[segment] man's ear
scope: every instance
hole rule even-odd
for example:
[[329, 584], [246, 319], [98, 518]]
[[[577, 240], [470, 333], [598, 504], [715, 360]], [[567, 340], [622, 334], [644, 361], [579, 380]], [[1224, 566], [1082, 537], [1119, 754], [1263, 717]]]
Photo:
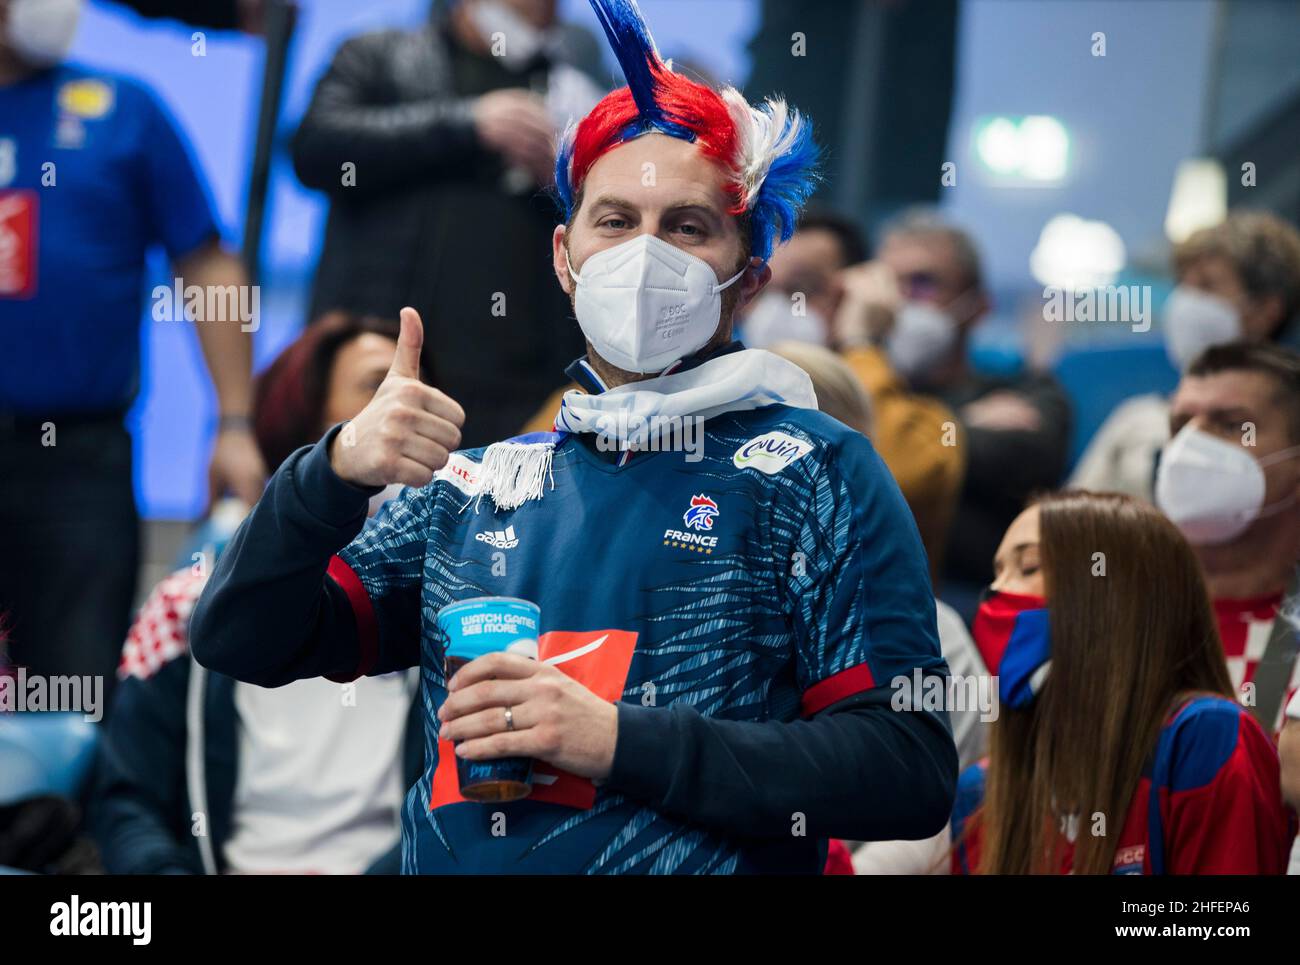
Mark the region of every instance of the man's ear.
[[553, 269], [561, 287], [565, 293], [571, 295], [573, 283], [568, 266], [568, 256], [565, 245], [566, 227], [563, 223], [555, 227], [552, 238], [553, 248]]
[[769, 265], [756, 257], [752, 257], [746, 270], [737, 283], [739, 290], [735, 311], [740, 313], [768, 283], [773, 275]]

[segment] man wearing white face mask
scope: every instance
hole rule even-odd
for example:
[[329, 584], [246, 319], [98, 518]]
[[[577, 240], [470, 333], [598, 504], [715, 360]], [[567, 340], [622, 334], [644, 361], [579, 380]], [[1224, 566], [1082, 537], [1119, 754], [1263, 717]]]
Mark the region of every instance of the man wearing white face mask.
[[415, 30], [381, 30], [350, 38], [340, 48], [319, 82], [292, 142], [294, 167], [302, 183], [327, 195], [331, 206], [312, 290], [312, 316], [338, 309], [395, 318], [403, 306], [414, 306], [425, 324], [425, 362], [437, 368], [438, 383], [466, 406], [465, 444], [482, 445], [512, 433], [561, 382], [560, 371], [581, 349], [581, 341], [565, 320], [566, 302], [537, 251], [547, 243], [553, 223], [553, 205], [545, 193], [555, 165], [555, 137], [568, 121], [589, 111], [604, 91], [581, 68], [599, 60], [599, 48], [589, 30], [559, 20], [555, 0], [430, 0], [430, 21]]
[[832, 342], [832, 321], [842, 294], [840, 271], [867, 258], [865, 242], [859, 229], [851, 222], [829, 211], [814, 209], [804, 214], [797, 230], [789, 242], [774, 251], [770, 264], [772, 279], [766, 288], [746, 308], [740, 321], [740, 338], [749, 348], [766, 348], [785, 340], [804, 341], [827, 346]]
[[874, 343], [836, 340], [835, 321], [846, 299], [845, 282], [867, 258], [866, 242], [856, 224], [830, 211], [813, 209], [804, 215], [791, 241], [775, 250], [770, 263], [773, 279], [743, 313], [740, 336], [747, 348], [767, 348], [786, 339], [836, 347], [870, 398], [873, 421], [872, 442], [899, 485], [919, 527], [934, 577], [938, 576], [964, 472], [963, 447], [943, 444], [946, 427], [955, 424], [954, 412], [938, 399], [912, 392], [890, 354]]
[[[1283, 219], [1264, 211], [1234, 211], [1220, 224], [1198, 231], [1174, 249], [1173, 268], [1177, 284], [1164, 305], [1162, 329], [1169, 358], [1180, 373], [1209, 346], [1241, 340], [1254, 343], [1276, 342], [1295, 347], [1298, 335], [1293, 324], [1300, 316], [1300, 233]], [[1070, 485], [1100, 491], [1116, 491], [1151, 501], [1157, 452], [1165, 442], [1169, 415], [1169, 399], [1155, 393], [1132, 397], [1115, 408], [1095, 434], [1072, 473]]]
[[1170, 438], [1161, 455], [1155, 485], [1156, 504], [1186, 535], [1204, 568], [1234, 686], [1270, 734], [1279, 729], [1285, 698], [1300, 681], [1294, 628], [1288, 623], [1277, 625], [1278, 614], [1300, 561], [1300, 355], [1276, 346], [1238, 342], [1210, 348], [1192, 362], [1171, 402]]
[[[366, 410], [286, 462], [223, 556], [193, 615], [193, 650], [202, 665], [263, 686], [319, 675], [345, 679], [421, 665], [428, 768], [407, 796], [402, 870], [419, 873], [661, 873], [820, 872], [830, 839], [922, 838], [938, 833], [951, 810], [956, 754], [946, 715], [927, 698], [945, 675], [921, 541], [898, 489], [865, 437], [818, 411], [808, 375], [783, 358], [730, 341], [734, 312], [764, 287], [772, 246], [788, 237], [813, 185], [818, 154], [808, 121], [778, 98], [753, 107], [736, 89], [713, 90], [669, 69], [631, 0], [592, 0], [629, 84], [604, 98], [563, 140], [556, 174], [566, 218], [551, 235], [555, 280], [570, 297], [589, 352], [569, 369], [589, 390], [565, 395], [551, 431], [455, 453], [464, 414], [457, 403], [419, 380], [420, 322], [407, 310], [394, 366]], [[524, 598], [541, 608], [536, 660], [501, 651], [476, 658], [447, 679], [439, 615], [447, 605], [484, 595]], [[528, 797], [499, 805], [509, 832], [494, 833], [483, 807], [459, 794], [455, 762], [513, 756], [535, 760]], [[394, 480], [409, 486], [361, 533], [366, 495]]]
[[964, 467], [960, 493], [949, 533], [942, 571], [944, 592], [969, 619], [978, 589], [992, 579], [990, 564], [1002, 535], [1032, 492], [1057, 485], [1065, 470], [1070, 421], [1069, 403], [1059, 385], [1051, 377], [1030, 371], [1011, 378], [985, 376], [968, 364], [968, 341], [990, 308], [978, 253], [970, 236], [929, 211], [910, 211], [885, 228], [876, 260], [845, 271], [845, 297], [836, 319], [837, 338], [843, 350], [875, 344], [915, 393], [930, 397], [953, 412], [954, 427], [924, 444], [958, 450]]
[[[841, 355], [870, 399], [873, 425], [872, 442], [896, 480], [916, 519], [933, 573], [937, 576], [962, 480], [964, 456], [961, 446], [943, 444], [946, 427], [955, 424], [954, 411], [937, 399], [913, 393], [892, 366], [887, 355], [875, 345], [846, 345]], [[834, 320], [844, 295], [842, 278], [846, 268], [862, 262], [866, 255], [865, 241], [855, 224], [825, 209], [811, 209], [803, 215], [792, 239], [774, 250], [770, 263], [772, 280], [741, 312], [739, 339], [749, 348], [769, 348], [783, 341], [807, 342], [819, 346], [830, 342]], [[521, 429], [523, 433], [549, 430], [565, 393], [580, 386], [573, 382], [553, 395]]]

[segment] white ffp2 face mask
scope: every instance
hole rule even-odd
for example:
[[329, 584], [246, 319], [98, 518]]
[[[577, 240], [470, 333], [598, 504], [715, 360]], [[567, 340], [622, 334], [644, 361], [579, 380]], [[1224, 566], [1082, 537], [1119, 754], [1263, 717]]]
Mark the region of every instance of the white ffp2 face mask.
[[481, 0], [469, 7], [469, 14], [485, 43], [491, 45], [493, 56], [499, 56], [508, 69], [519, 70], [529, 65], [533, 58], [544, 49], [551, 34], [534, 26], [502, 0]]
[[1163, 449], [1157, 474], [1155, 492], [1156, 504], [1169, 519], [1174, 522], [1193, 545], [1217, 545], [1229, 542], [1241, 534], [1256, 520], [1286, 509], [1294, 500], [1289, 497], [1265, 507], [1266, 480], [1263, 468], [1296, 455], [1300, 447], [1293, 447], [1257, 460], [1240, 446], [1187, 425]]
[[888, 357], [898, 373], [908, 380], [917, 380], [949, 353], [957, 338], [958, 326], [952, 315], [939, 307], [923, 302], [907, 301], [897, 311], [892, 329], [886, 339], [885, 345]]
[[715, 335], [721, 315], [721, 292], [743, 276], [745, 267], [722, 284], [707, 262], [649, 234], [644, 234], [588, 257], [579, 275], [569, 263], [569, 271], [576, 284], [575, 312], [582, 331], [600, 357], [620, 369], [639, 374], [658, 373], [672, 363], [701, 349]]
[[71, 48], [83, 6], [83, 0], [10, 0], [6, 30], [7, 43], [25, 62], [35, 67], [53, 66], [63, 61]]
[[829, 327], [824, 316], [815, 309], [805, 306], [800, 311], [790, 296], [780, 290], [766, 289], [755, 301], [745, 316], [743, 324], [743, 341], [747, 348], [766, 349], [781, 341], [791, 340], [826, 346], [828, 339]]
[[1180, 372], [1185, 371], [1199, 354], [1210, 346], [1234, 341], [1242, 336], [1241, 321], [1237, 309], [1225, 299], [1186, 285], [1174, 287], [1164, 306], [1164, 335], [1168, 356]]

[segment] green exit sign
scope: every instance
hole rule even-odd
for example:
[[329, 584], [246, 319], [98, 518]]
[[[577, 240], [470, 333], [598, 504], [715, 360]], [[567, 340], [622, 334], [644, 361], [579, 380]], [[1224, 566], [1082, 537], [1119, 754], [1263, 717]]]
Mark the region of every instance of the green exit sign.
[[979, 118], [972, 129], [972, 144], [975, 157], [983, 169], [997, 178], [1011, 182], [1050, 184], [1063, 181], [1069, 169], [1070, 137], [1065, 126], [1057, 118], [1047, 115], [992, 115]]

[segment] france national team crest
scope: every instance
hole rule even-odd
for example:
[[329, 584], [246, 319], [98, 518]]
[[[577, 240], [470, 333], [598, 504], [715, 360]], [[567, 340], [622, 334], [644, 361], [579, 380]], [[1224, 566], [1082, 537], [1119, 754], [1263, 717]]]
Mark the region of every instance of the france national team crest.
[[714, 520], [719, 514], [718, 504], [708, 496], [702, 494], [691, 497], [690, 507], [683, 517], [686, 528], [701, 531], [712, 531]]

